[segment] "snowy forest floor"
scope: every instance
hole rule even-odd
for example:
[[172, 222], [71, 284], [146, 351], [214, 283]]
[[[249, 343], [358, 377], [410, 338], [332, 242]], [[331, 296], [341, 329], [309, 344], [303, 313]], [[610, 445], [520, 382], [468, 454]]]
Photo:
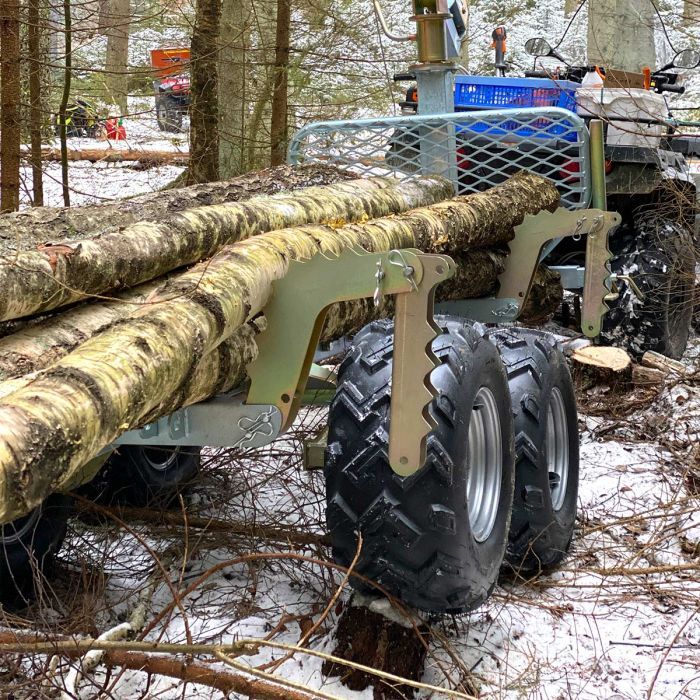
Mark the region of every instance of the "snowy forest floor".
[[[503, 582], [488, 603], [470, 615], [436, 621], [423, 681], [441, 686], [477, 689], [481, 698], [615, 700], [700, 698], [700, 384], [696, 376], [669, 380], [660, 391], [598, 387], [579, 392], [581, 451], [579, 514], [571, 551], [558, 571], [529, 582]], [[182, 591], [208, 571], [212, 574], [166, 614], [148, 635], [149, 639], [219, 643], [245, 636], [295, 644], [324, 609], [343, 577], [336, 571], [305, 559], [330, 560], [330, 551], [321, 543], [306, 546], [256, 537], [250, 531], [272, 525], [291, 533], [324, 533], [324, 489], [322, 473], [301, 471], [301, 439], [323, 424], [323, 409], [306, 410], [284, 440], [245, 456], [233, 450], [207, 450], [201, 475], [175, 515], [183, 522], [169, 525], [87, 517], [71, 519], [68, 537], [42, 598], [19, 616], [6, 614], [6, 622], [14, 627], [63, 634], [96, 636], [127, 619], [141, 598], [149, 600], [149, 621], [172, 602], [172, 590]], [[141, 171], [131, 165], [70, 163], [75, 204], [150, 191], [173, 179], [182, 169], [168, 166]], [[80, 682], [79, 698], [219, 698], [220, 692], [157, 675], [100, 668]], [[47, 657], [37, 655], [0, 666], [0, 691], [16, 700], [60, 695], [68, 664], [47, 675]], [[373, 698], [372, 691], [354, 692], [321, 674], [322, 659], [298, 654], [275, 669], [275, 674], [341, 698]], [[186, 137], [159, 134], [152, 114], [127, 125], [127, 133], [141, 147], [187, 149]], [[333, 652], [335, 622], [350, 593], [343, 591], [341, 600], [310, 640], [309, 648]], [[61, 205], [57, 164], [48, 165], [47, 205]], [[244, 524], [239, 533], [191, 526], [195, 518]], [[258, 667], [285, 655], [270, 648], [240, 660]], [[229, 563], [252, 552], [288, 553], [291, 557]], [[694, 337], [684, 360], [690, 368], [700, 364], [700, 339]]]
[[[504, 582], [486, 605], [470, 615], [433, 622], [434, 635], [423, 681], [449, 687], [467, 679], [483, 698], [594, 699], [619, 700], [693, 698], [700, 697], [700, 583], [698, 576], [700, 549], [700, 385], [691, 379], [669, 381], [659, 393], [605, 391], [599, 386], [580, 395], [581, 467], [579, 514], [572, 549], [558, 571], [529, 582]], [[71, 520], [69, 537], [43, 599], [11, 623], [16, 626], [65, 634], [97, 635], [127, 619], [145, 590], [150, 603], [150, 620], [173, 600], [154, 559], [159, 559], [171, 585], [181, 591], [206, 572], [213, 574], [166, 616], [147, 637], [164, 641], [222, 643], [241, 637], [269, 638], [294, 645], [326, 606], [342, 576], [325, 567], [295, 558], [221, 564], [253, 552], [280, 552], [327, 560], [330, 554], [323, 544], [303, 547], [232, 533], [186, 526], [187, 518], [243, 523], [250, 529], [272, 526], [294, 533], [324, 533], [323, 473], [301, 471], [300, 438], [316, 429], [325, 417], [321, 408], [306, 411], [285, 440], [244, 456], [231, 450], [208, 451], [204, 470], [188, 497], [182, 526]], [[82, 681], [80, 698], [217, 698], [219, 691], [139, 672], [98, 672]], [[321, 674], [321, 659], [298, 654], [275, 670], [276, 674], [341, 698], [372, 698], [372, 691], [353, 692]], [[45, 657], [26, 657], [9, 683], [15, 698], [37, 698], [33, 678], [44, 675]], [[310, 648], [332, 653], [339, 605], [311, 639]], [[285, 655], [270, 648], [244, 661], [258, 667]], [[695, 338], [685, 360], [690, 367], [700, 359], [700, 341]], [[60, 688], [67, 669], [60, 667], [51, 684]]]

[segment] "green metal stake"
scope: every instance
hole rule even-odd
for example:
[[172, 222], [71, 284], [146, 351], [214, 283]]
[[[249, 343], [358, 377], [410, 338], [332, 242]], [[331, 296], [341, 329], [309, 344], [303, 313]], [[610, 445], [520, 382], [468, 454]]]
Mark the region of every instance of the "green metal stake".
[[603, 210], [607, 209], [606, 181], [605, 164], [604, 137], [603, 121], [596, 119], [592, 119], [589, 124], [590, 138], [591, 164], [591, 175], [592, 191], [591, 204], [592, 208]]

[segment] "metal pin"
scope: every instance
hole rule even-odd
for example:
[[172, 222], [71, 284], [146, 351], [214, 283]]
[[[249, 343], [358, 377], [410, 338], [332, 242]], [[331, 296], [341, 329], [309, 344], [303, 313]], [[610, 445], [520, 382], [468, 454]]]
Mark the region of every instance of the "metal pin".
[[382, 298], [382, 294], [381, 289], [382, 281], [385, 277], [385, 273], [383, 269], [381, 259], [376, 264], [377, 269], [374, 276], [376, 280], [376, 284], [375, 291], [373, 296], [373, 300], [375, 308], [379, 307]]
[[401, 250], [395, 250], [391, 250], [387, 258], [390, 264], [402, 267], [403, 274], [408, 280], [412, 287], [413, 291], [417, 291], [418, 287], [413, 277], [415, 271], [413, 267], [409, 265]]

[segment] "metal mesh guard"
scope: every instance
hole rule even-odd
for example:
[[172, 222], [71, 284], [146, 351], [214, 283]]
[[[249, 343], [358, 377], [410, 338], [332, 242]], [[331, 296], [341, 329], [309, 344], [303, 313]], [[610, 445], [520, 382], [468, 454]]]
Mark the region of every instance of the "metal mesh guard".
[[399, 177], [415, 174], [440, 174], [451, 180], [459, 194], [481, 191], [500, 183], [519, 170], [527, 170], [552, 180], [560, 192], [563, 206], [569, 209], [586, 208], [590, 198], [589, 135], [583, 120], [573, 113], [559, 108], [537, 108], [460, 112], [441, 115], [411, 116], [345, 121], [315, 122], [299, 130], [290, 143], [288, 161], [292, 165], [315, 163], [331, 164], [360, 175], [393, 175]]

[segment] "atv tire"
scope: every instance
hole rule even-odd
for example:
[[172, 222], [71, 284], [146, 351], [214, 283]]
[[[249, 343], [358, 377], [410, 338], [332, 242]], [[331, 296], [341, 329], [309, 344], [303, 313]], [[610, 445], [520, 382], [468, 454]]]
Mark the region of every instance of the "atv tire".
[[691, 234], [674, 221], [647, 213], [635, 217], [631, 231], [621, 231], [612, 243], [615, 255], [611, 263], [612, 273], [629, 274], [644, 295], [644, 301], [640, 300], [631, 285], [623, 280], [618, 281], [619, 295], [617, 300], [609, 303], [610, 310], [603, 319], [602, 341], [607, 344], [625, 347], [637, 359], [649, 349], [675, 359], [682, 357], [686, 348], [693, 314], [695, 270], [695, 254]]
[[3, 605], [11, 607], [21, 607], [29, 602], [35, 595], [40, 586], [43, 575], [50, 567], [65, 538], [68, 517], [71, 511], [72, 499], [64, 494], [53, 494], [43, 504], [24, 517], [0, 527], [0, 601]]
[[[428, 409], [438, 425], [428, 437], [426, 464], [415, 474], [400, 478], [388, 464], [389, 417], [393, 344], [393, 322], [373, 321], [355, 337], [355, 345], [340, 367], [337, 392], [330, 408], [328, 445], [326, 455], [327, 521], [336, 562], [349, 567], [356, 552], [359, 532], [362, 536], [362, 548], [354, 570], [372, 580], [409, 605], [434, 613], [462, 613], [475, 609], [488, 598], [496, 583], [505, 552], [513, 493], [514, 459], [512, 420], [506, 374], [495, 347], [472, 328], [457, 320], [438, 316], [443, 331], [431, 346], [440, 363], [430, 376], [438, 394]], [[351, 585], [363, 592], [377, 592], [372, 586], [352, 576]]]
[[172, 504], [185, 487], [198, 474], [200, 466], [200, 447], [171, 447], [126, 445], [120, 447], [110, 456], [101, 472], [88, 487], [92, 497], [104, 503], [141, 507], [148, 506], [166, 507]]
[[507, 567], [516, 575], [530, 577], [555, 566], [564, 558], [572, 538], [576, 515], [579, 472], [579, 443], [577, 413], [573, 384], [565, 359], [550, 335], [541, 331], [521, 328], [491, 329], [485, 335], [498, 349], [507, 372], [514, 420], [515, 444], [515, 488], [506, 556]]
[[171, 99], [167, 97], [160, 97], [156, 99], [156, 117], [159, 129], [165, 132], [178, 133], [182, 133], [183, 116], [182, 112], [178, 105]]

